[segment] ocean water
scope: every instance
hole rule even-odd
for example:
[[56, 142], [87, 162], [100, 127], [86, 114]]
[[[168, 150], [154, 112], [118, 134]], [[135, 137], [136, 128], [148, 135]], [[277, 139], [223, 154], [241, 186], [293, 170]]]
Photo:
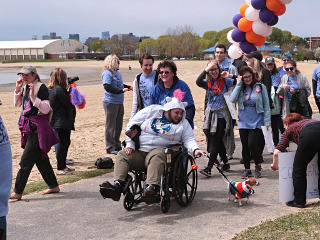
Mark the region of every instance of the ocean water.
[[[19, 77], [17, 74], [19, 72], [20, 68], [0, 68], [0, 85], [2, 84], [15, 83], [16, 81]], [[91, 69], [75, 68], [64, 68], [68, 76], [76, 76], [92, 72], [96, 71]], [[40, 67], [42, 68], [37, 68], [37, 71], [39, 75], [41, 80], [45, 80], [50, 78], [50, 74], [54, 69], [54, 67]]]

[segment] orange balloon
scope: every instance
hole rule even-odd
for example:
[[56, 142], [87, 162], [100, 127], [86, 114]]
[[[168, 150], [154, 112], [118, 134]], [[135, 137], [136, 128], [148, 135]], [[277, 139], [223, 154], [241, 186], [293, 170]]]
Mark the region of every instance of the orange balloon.
[[244, 5], [241, 5], [240, 9], [240, 13], [244, 18], [245, 16], [245, 10], [250, 6], [247, 4], [243, 4]]
[[244, 17], [240, 19], [238, 23], [238, 28], [243, 32], [248, 32], [252, 30], [252, 27], [253, 21], [249, 21], [246, 17]]
[[266, 38], [262, 36], [261, 35], [261, 39], [260, 37], [258, 41], [253, 44], [256, 46], [261, 46], [265, 44]]
[[[262, 36], [257, 34], [252, 31], [248, 31], [250, 32], [246, 32], [245, 37], [248, 42], [252, 43], [257, 46], [256, 44], [259, 43], [263, 42], [262, 46], [263, 45], [265, 41], [265, 37]], [[261, 46], [260, 44], [259, 47], [260, 46]]]
[[271, 11], [275, 12], [280, 11], [282, 3], [280, 0], [267, 0], [266, 3], [266, 7]]
[[281, 8], [279, 11], [274, 12], [274, 13], [276, 16], [280, 16], [284, 14], [286, 11], [286, 6], [287, 5], [283, 4], [282, 3]]

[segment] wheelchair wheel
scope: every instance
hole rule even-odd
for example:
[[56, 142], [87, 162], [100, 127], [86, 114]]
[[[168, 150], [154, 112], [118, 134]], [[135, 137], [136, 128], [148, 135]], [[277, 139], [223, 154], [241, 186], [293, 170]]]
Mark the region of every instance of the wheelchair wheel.
[[168, 194], [165, 194], [165, 195], [161, 197], [160, 204], [161, 211], [164, 213], [168, 212], [170, 208], [170, 198]]
[[131, 210], [133, 206], [135, 201], [134, 200], [134, 195], [129, 191], [128, 191], [125, 196], [123, 203], [124, 208], [129, 211], [130, 210]]
[[183, 206], [187, 206], [188, 204], [192, 202], [195, 196], [197, 188], [197, 169], [192, 169], [193, 160], [192, 156], [188, 155], [186, 157], [182, 156], [179, 157], [175, 162], [174, 166], [173, 179], [173, 190], [175, 198], [179, 205]]

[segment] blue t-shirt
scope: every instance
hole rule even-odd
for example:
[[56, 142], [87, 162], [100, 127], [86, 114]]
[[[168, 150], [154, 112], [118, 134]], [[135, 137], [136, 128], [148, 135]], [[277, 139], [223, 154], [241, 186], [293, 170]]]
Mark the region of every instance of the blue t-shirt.
[[[223, 92], [219, 92], [218, 95], [215, 95], [212, 90], [208, 88], [207, 90], [208, 104], [211, 109], [216, 109], [225, 104], [226, 104], [226, 102], [223, 93], [227, 92], [229, 89], [233, 87], [233, 79], [227, 78], [226, 77], [224, 87], [222, 91]], [[219, 113], [218, 116], [218, 118], [223, 118], [223, 115]], [[216, 87], [217, 81], [214, 81], [213, 86]]]
[[287, 74], [287, 72], [282, 68], [284, 67], [279, 67], [278, 69], [280, 76], [281, 79], [282, 77], [283, 76]]
[[263, 113], [257, 113], [256, 108], [256, 104], [257, 94], [255, 90], [253, 88], [250, 99], [246, 100], [249, 96], [251, 91], [251, 87], [247, 85], [245, 91], [244, 96], [245, 96], [243, 104], [245, 109], [241, 110], [239, 108], [238, 115], [238, 129], [251, 129], [262, 128], [260, 127], [264, 125], [264, 117]]
[[[119, 71], [116, 71], [112, 74], [113, 73], [108, 70], [105, 70], [102, 74], [101, 79], [102, 77], [102, 83], [105, 84], [109, 84], [114, 88], [118, 90], [123, 90], [123, 80], [121, 75]], [[109, 92], [104, 89], [104, 95], [103, 102], [105, 102], [115, 104], [123, 104], [124, 98], [124, 94], [122, 93], [117, 94]]]
[[225, 58], [223, 62], [221, 63], [220, 67], [222, 71], [228, 71], [231, 64], [228, 59], [229, 58]]
[[289, 76], [288, 74], [288, 80], [287, 85], [288, 83], [289, 89], [287, 91], [288, 98], [289, 102], [291, 102], [292, 96], [291, 91], [290, 93], [290, 88], [294, 88], [296, 92], [298, 89], [299, 91], [299, 86], [297, 82], [297, 76]]
[[280, 73], [275, 73], [277, 74], [273, 74], [271, 77], [272, 81], [272, 86], [277, 87], [280, 85], [281, 77], [280, 78]]
[[320, 98], [320, 65], [316, 67], [313, 73], [312, 78], [312, 79], [316, 81], [317, 85], [316, 90], [316, 97], [319, 98]]
[[139, 86], [139, 90], [142, 101], [143, 106], [144, 108], [150, 105], [151, 105], [151, 97], [150, 97], [152, 89], [153, 89], [154, 85], [154, 80], [156, 73], [156, 71], [153, 71], [151, 75], [147, 76], [145, 76], [143, 72], [140, 76]]

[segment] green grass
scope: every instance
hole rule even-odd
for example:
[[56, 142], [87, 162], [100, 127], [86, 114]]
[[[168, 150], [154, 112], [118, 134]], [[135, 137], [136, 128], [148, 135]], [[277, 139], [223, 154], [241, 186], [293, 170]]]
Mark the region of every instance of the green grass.
[[[72, 174], [68, 175], [65, 175], [57, 178], [59, 184], [71, 183], [76, 182], [83, 179], [86, 179], [102, 175], [106, 173], [111, 172], [114, 170], [112, 169], [95, 169], [97, 170], [85, 171], [77, 171]], [[47, 184], [42, 180], [38, 180], [40, 181], [32, 182], [31, 182], [26, 185], [23, 195], [44, 190], [48, 188]]]
[[232, 240], [272, 240], [313, 240], [320, 239], [320, 203], [317, 203], [307, 209], [295, 214], [288, 215], [277, 219], [264, 222], [257, 226], [248, 228], [248, 229], [235, 236]]

